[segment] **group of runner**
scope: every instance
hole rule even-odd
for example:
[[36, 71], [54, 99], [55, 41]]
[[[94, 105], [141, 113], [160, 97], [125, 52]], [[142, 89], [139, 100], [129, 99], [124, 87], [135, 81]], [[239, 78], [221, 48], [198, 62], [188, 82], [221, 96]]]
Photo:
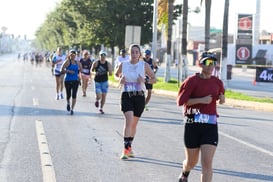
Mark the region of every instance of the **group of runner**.
[[[185, 159], [182, 166], [182, 171], [179, 177], [179, 182], [187, 182], [190, 171], [197, 164], [200, 152], [202, 168], [201, 181], [212, 181], [212, 163], [215, 151], [218, 144], [218, 132], [217, 121], [218, 115], [216, 107], [217, 101], [222, 105], [225, 101], [224, 93], [225, 91], [222, 81], [212, 74], [217, 63], [217, 59], [213, 53], [208, 52], [204, 52], [199, 60], [200, 72], [187, 78], [181, 85], [178, 94], [177, 101], [177, 105], [184, 107], [183, 112], [185, 123], [184, 141], [185, 147]], [[139, 45], [134, 44], [129, 47], [128, 56], [125, 49], [120, 51], [120, 55], [115, 62], [114, 73], [115, 78], [119, 83], [121, 90], [121, 101], [120, 99], [121, 110], [124, 116], [123, 140], [124, 146], [120, 159], [125, 160], [134, 156], [132, 145], [136, 133], [138, 121], [150, 100], [153, 86], [156, 81], [155, 74], [158, 68], [155, 62], [151, 57], [151, 51], [146, 49], [143, 58], [141, 54], [141, 49]], [[75, 106], [78, 87], [82, 81], [83, 96], [85, 97], [87, 88], [88, 81], [92, 78], [92, 72], [94, 72], [94, 87], [96, 95], [94, 104], [98, 108], [100, 113], [104, 114], [103, 107], [105, 103], [108, 90], [108, 76], [112, 75], [112, 65], [105, 59], [107, 54], [104, 50], [100, 51], [98, 60], [93, 62], [88, 57], [88, 51], [83, 51], [83, 58], [76, 60], [77, 52], [73, 50], [70, 51], [67, 57], [61, 54], [61, 48], [58, 48], [52, 61], [54, 68], [54, 74], [56, 78], [56, 99], [63, 99], [62, 84], [63, 82], [66, 88], [67, 110], [71, 115], [75, 114], [73, 110]], [[72, 104], [69, 102], [72, 96]]]
[[[88, 96], [86, 94], [88, 86], [91, 81], [92, 77], [92, 71], [95, 71], [95, 75], [94, 78], [96, 83], [99, 76], [99, 71], [95, 70], [92, 66], [102, 59], [102, 56], [99, 61], [94, 61], [90, 54], [87, 50], [84, 50], [81, 56], [79, 51], [71, 50], [66, 54], [61, 47], [58, 47], [51, 60], [52, 66], [52, 72], [55, 77], [56, 85], [56, 100], [64, 99], [63, 90], [65, 86], [67, 104], [66, 108], [68, 112], [72, 115], [74, 114], [74, 108], [76, 104], [76, 100], [78, 91], [78, 87], [81, 86], [82, 90], [82, 96], [84, 97]], [[98, 95], [102, 92], [96, 86], [96, 94]], [[108, 78], [108, 71], [103, 74]], [[100, 111], [103, 115], [102, 107], [101, 106]], [[70, 100], [72, 96], [72, 104]]]
[[[198, 161], [201, 152], [201, 159], [202, 171], [200, 181], [205, 182], [212, 182], [212, 165], [213, 159], [218, 143], [218, 130], [217, 119], [219, 115], [217, 112], [217, 102], [222, 105], [225, 101], [225, 91], [223, 83], [218, 77], [213, 75], [213, 71], [215, 68], [218, 61], [214, 53], [209, 52], [203, 52], [200, 58], [198, 64], [201, 69], [200, 73], [191, 76], [184, 80], [180, 87], [178, 94], [177, 101], [177, 106], [183, 106], [183, 112], [185, 123], [184, 141], [185, 147], [185, 159], [182, 164], [182, 169], [178, 179], [179, 182], [187, 182], [191, 168], [194, 168]], [[151, 53], [151, 50], [146, 50], [145, 53], [144, 61], [141, 61], [141, 51], [139, 45], [131, 45], [129, 52], [130, 56], [128, 61], [126, 60], [124, 55], [120, 57], [121, 63], [117, 62], [117, 68], [115, 75], [121, 86], [121, 109], [125, 118], [123, 134], [124, 148], [120, 158], [125, 160], [135, 156], [132, 149], [132, 144], [135, 137], [138, 122], [146, 105], [149, 101], [149, 91], [145, 99], [145, 90], [151, 90], [153, 85], [156, 81], [155, 74], [157, 70], [157, 66], [150, 57]], [[125, 53], [122, 49], [121, 54]]]
[[[108, 76], [112, 76], [112, 67], [111, 63], [106, 60], [107, 53], [104, 50], [100, 51], [98, 60], [94, 61], [87, 50], [84, 50], [80, 56], [79, 51], [75, 51], [75, 57], [70, 57], [73, 52], [65, 53], [61, 47], [58, 47], [55, 53], [51, 57], [52, 69], [52, 73], [55, 77], [56, 85], [56, 94], [55, 99], [57, 100], [64, 99], [64, 95], [63, 91], [64, 87], [68, 96], [71, 95], [72, 99], [76, 100], [75, 95], [78, 91], [79, 84], [82, 88], [82, 96], [86, 98], [86, 93], [88, 86], [92, 79], [94, 79], [94, 88], [96, 94], [95, 99], [95, 105], [99, 110], [100, 113], [104, 114], [103, 107], [105, 103], [109, 85], [108, 80]], [[64, 66], [71, 66], [63, 64], [68, 60], [74, 62], [74, 58], [75, 61], [80, 63], [78, 66], [78, 75], [77, 80], [78, 85], [74, 84], [74, 90], [67, 90], [67, 83], [72, 81], [69, 79], [70, 73], [63, 69], [69, 69]], [[125, 49], [120, 50], [120, 55], [116, 58], [115, 65], [114, 69], [117, 69], [120, 64], [131, 60]], [[146, 49], [145, 53], [145, 57], [142, 59], [149, 64], [152, 69], [156, 73], [158, 68], [155, 62], [151, 57], [151, 51]], [[146, 111], [148, 109], [147, 105], [149, 102], [151, 97], [152, 91], [152, 84], [146, 83], [145, 84], [147, 91], [147, 96], [145, 102]], [[67, 109], [71, 114], [75, 114], [72, 107], [71, 109], [69, 100], [67, 100]], [[70, 94], [67, 92], [74, 92], [74, 94]], [[146, 76], [146, 81], [148, 78]], [[94, 78], [91, 76], [94, 75]], [[73, 106], [76, 104], [72, 104]]]

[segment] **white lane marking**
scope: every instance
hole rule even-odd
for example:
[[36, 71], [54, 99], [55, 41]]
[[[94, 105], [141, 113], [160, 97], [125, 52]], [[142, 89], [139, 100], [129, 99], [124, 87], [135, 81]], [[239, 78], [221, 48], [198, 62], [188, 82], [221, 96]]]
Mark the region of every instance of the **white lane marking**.
[[237, 142], [247, 146], [254, 149], [266, 154], [271, 155], [269, 156], [273, 156], [273, 152], [267, 150], [262, 148], [249, 143], [234, 137], [223, 132], [219, 131], [219, 135], [220, 134], [235, 141], [237, 141]]
[[51, 158], [47, 142], [42, 121], [38, 120], [35, 121], [36, 125], [36, 130], [38, 141], [39, 148], [40, 152], [41, 163], [43, 178], [43, 182], [56, 182], [56, 180], [54, 168]]
[[33, 98], [33, 104], [34, 106], [38, 106], [39, 105], [39, 101], [38, 98]]

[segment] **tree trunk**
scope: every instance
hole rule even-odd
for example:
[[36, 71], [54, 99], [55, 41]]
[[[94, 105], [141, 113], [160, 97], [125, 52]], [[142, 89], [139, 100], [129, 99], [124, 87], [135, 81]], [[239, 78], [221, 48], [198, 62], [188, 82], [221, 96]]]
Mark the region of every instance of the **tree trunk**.
[[187, 34], [188, 16], [188, 0], [183, 0], [183, 7], [182, 14], [183, 12], [182, 27], [182, 48], [181, 46], [182, 60], [181, 64], [182, 66], [182, 81], [186, 79], [188, 75], [187, 74], [187, 67], [188, 63], [187, 58]]
[[111, 46], [111, 60], [112, 70], [114, 70], [114, 65], [115, 67], [114, 63], [115, 65], [115, 53], [114, 55], [115, 51], [115, 47], [113, 46]]
[[205, 3], [205, 51], [207, 51], [211, 48], [209, 48], [210, 36], [210, 20], [211, 4], [211, 0], [206, 0]]
[[171, 55], [171, 45], [172, 33], [173, 15], [173, 6], [174, 0], [168, 0], [168, 30], [167, 47], [167, 52], [165, 56], [166, 64], [165, 77], [164, 81], [167, 82], [169, 81], [171, 76], [170, 75], [170, 71]]
[[223, 27], [222, 44], [222, 54], [221, 67], [221, 78], [224, 82], [226, 80], [227, 68], [226, 69], [227, 65], [226, 60], [227, 60], [228, 44], [228, 24], [229, 8], [229, 0], [225, 0], [224, 14], [223, 21]]

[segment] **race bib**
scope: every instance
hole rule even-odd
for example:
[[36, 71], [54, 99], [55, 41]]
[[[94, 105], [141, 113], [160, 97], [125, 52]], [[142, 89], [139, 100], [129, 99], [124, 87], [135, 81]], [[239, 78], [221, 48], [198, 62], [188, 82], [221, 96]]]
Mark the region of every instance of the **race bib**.
[[194, 115], [194, 120], [192, 120], [196, 123], [203, 123], [212, 124], [216, 124], [217, 122], [217, 116], [215, 115], [211, 115], [198, 113]]
[[90, 70], [88, 69], [83, 68], [82, 71], [82, 73], [89, 73]]
[[140, 86], [140, 84], [136, 82], [126, 82], [124, 85], [124, 91], [127, 92], [137, 91], [141, 91]]

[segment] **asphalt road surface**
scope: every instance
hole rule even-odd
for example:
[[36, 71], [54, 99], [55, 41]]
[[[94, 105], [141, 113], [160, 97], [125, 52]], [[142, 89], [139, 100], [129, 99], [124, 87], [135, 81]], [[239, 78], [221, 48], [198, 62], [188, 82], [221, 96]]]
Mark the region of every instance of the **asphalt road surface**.
[[[125, 161], [119, 159], [123, 146], [122, 133], [124, 118], [120, 110], [120, 92], [118, 88], [111, 87], [107, 96], [104, 115], [100, 114], [94, 104], [93, 84], [89, 85], [87, 97], [82, 97], [80, 88], [74, 116], [70, 116], [66, 109], [66, 100], [55, 100], [55, 81], [51, 74], [49, 67], [32, 65], [28, 62], [17, 61], [16, 56], [0, 56], [0, 138], [0, 182], [6, 182], [114, 182], [175, 182], [181, 170], [181, 163], [184, 159], [183, 142], [183, 126], [181, 108], [176, 106], [174, 97], [153, 95], [149, 107], [149, 111], [145, 111], [139, 123], [137, 133], [133, 146], [136, 157]], [[220, 115], [219, 122], [219, 135], [220, 139], [214, 161], [213, 169], [214, 173], [213, 181], [218, 182], [256, 182], [273, 181], [273, 142], [272, 138], [273, 124], [271, 112], [265, 112], [232, 108], [221, 104], [218, 109]], [[189, 181], [199, 181], [201, 170], [200, 162], [190, 173]]]

